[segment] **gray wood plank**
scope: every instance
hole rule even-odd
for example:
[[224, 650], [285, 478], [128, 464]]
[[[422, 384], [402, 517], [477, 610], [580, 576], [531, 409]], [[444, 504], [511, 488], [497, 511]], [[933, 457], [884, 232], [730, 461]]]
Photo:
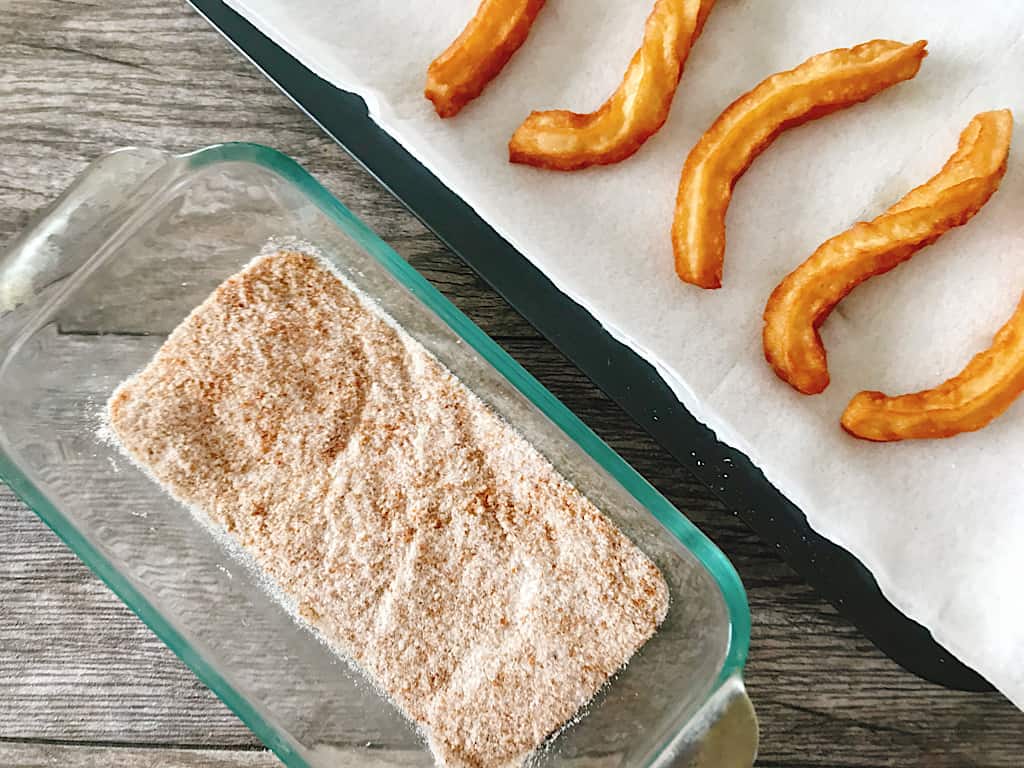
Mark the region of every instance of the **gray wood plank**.
[[0, 194], [5, 215], [0, 216], [0, 245], [15, 236], [41, 208], [64, 190], [90, 161], [108, 151], [128, 145], [156, 147], [171, 152], [186, 152], [223, 141], [242, 140], [265, 144], [288, 152], [467, 312], [472, 311], [490, 335], [538, 337], [535, 331], [491, 292], [412, 216], [314, 125], [184, 3], [149, 0], [129, 6], [109, 0], [86, 4], [41, 0], [0, 0], [0, 105], [0, 144], [3, 148]]
[[[270, 752], [262, 750], [167, 749], [155, 748], [0, 742], [0, 765], [16, 768], [279, 768], [280, 763]], [[339, 768], [356, 768], [357, 762], [338, 762]]]
[[[148, 0], [133, 3], [0, 0], [0, 143], [0, 243], [10, 239], [96, 155], [119, 146], [138, 143], [180, 152], [233, 138], [270, 144], [297, 158], [582, 417], [718, 542], [734, 561], [749, 591], [755, 631], [747, 678], [763, 723], [762, 766], [778, 768], [925, 766], [932, 768], [1019, 766], [1024, 744], [1023, 717], [999, 696], [951, 693], [916, 679], [885, 658], [818, 597], [709, 493], [638, 429], [387, 194], [182, 3]], [[0, 487], [0, 765], [63, 766], [262, 766], [276, 764], [249, 732], [26, 508]]]

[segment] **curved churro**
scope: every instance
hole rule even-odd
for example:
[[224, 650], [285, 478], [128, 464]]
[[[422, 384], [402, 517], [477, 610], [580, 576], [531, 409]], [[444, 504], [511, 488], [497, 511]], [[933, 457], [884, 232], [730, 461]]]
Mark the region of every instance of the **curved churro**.
[[984, 205], [998, 187], [1005, 172], [1013, 126], [1012, 116], [1008, 109], [978, 114], [961, 133], [958, 149], [934, 178], [913, 190], [874, 221], [861, 223], [823, 243], [808, 259], [781, 282], [766, 303], [763, 339], [766, 358], [778, 375], [802, 393], [813, 394], [823, 391], [829, 383], [826, 353], [817, 330], [837, 304], [857, 286], [869, 278], [889, 271], [952, 228], [966, 223]]
[[509, 143], [509, 157], [511, 162], [528, 164], [548, 169], [570, 171], [594, 165], [616, 163], [634, 154], [647, 139], [659, 130], [667, 118], [675, 92], [692, 45], [701, 31], [715, 0], [657, 0], [646, 22], [643, 42], [633, 57], [618, 88], [608, 100], [594, 112], [583, 114], [565, 110], [533, 111], [516, 130]]
[[454, 116], [470, 101], [478, 96], [486, 86], [501, 70], [526, 39], [534, 20], [544, 4], [544, 0], [482, 0], [475, 15], [452, 44], [429, 65], [424, 96], [434, 104], [437, 114], [443, 118]]
[[960, 374], [933, 389], [897, 397], [888, 397], [881, 392], [869, 391], [858, 393], [848, 405], [840, 421], [844, 429], [856, 437], [873, 441], [895, 441], [909, 439], [943, 438], [983, 428], [1005, 411], [1024, 390], [1024, 297], [1011, 318], [997, 333], [990, 348], [976, 355]]
[[680, 181], [672, 232], [676, 271], [683, 281], [705, 288], [720, 288], [725, 246], [725, 218], [734, 185], [755, 158], [782, 131], [862, 101], [895, 84], [915, 76], [926, 53], [926, 40], [908, 44], [887, 40], [875, 40], [847, 49], [839, 49], [816, 55], [792, 70], [772, 75], [728, 107], [703, 136], [687, 157]]

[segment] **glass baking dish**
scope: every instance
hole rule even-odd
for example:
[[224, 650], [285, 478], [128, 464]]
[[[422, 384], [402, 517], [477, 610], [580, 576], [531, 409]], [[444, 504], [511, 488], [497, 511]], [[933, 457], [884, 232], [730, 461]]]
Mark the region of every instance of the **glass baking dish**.
[[432, 766], [430, 755], [415, 729], [354, 670], [293, 620], [252, 569], [228, 552], [207, 528], [97, 435], [105, 402], [115, 386], [146, 363], [173, 328], [227, 276], [237, 271], [272, 239], [308, 241], [539, 449], [657, 563], [669, 584], [673, 604], [658, 633], [588, 707], [584, 717], [548, 740], [531, 764], [547, 766], [751, 766], [757, 748], [757, 724], [741, 678], [749, 641], [750, 619], [743, 586], [724, 555], [598, 437], [290, 158], [265, 147], [227, 143], [177, 157], [146, 149], [124, 149], [101, 158], [0, 257], [0, 476], [289, 767]]

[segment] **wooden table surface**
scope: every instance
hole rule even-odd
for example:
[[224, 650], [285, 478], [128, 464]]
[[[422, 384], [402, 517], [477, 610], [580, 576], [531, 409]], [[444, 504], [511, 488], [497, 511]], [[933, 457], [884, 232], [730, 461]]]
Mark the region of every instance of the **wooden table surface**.
[[[0, 245], [10, 240], [97, 155], [124, 145], [143, 145], [180, 152], [231, 139], [265, 143], [294, 156], [682, 509], [733, 559], [748, 589], [753, 617], [753, 638], [747, 680], [762, 721], [762, 768], [921, 766], [929, 768], [1009, 767], [1024, 764], [1024, 717], [999, 695], [951, 692], [919, 680], [887, 659], [809, 588], [717, 500], [655, 444], [342, 151], [193, 12], [178, 0], [0, 0]], [[211, 767], [271, 766], [278, 764], [245, 727], [6, 488], [0, 489], [0, 766]]]

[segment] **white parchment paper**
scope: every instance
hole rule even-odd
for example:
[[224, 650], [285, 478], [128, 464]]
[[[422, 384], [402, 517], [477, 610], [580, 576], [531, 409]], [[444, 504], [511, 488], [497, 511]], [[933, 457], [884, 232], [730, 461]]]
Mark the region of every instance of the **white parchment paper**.
[[[507, 164], [506, 142], [530, 110], [556, 107], [590, 111], [614, 89], [639, 42], [651, 1], [549, 0], [527, 42], [485, 94], [455, 118], [442, 122], [422, 95], [426, 66], [457, 35], [478, 0], [230, 0], [230, 4], [320, 76], [366, 98], [372, 117], [613, 334], [655, 364], [688, 409], [756, 463], [779, 489], [804, 510], [815, 529], [851, 551], [873, 571], [887, 597], [1024, 708], [1024, 503], [1024, 400], [984, 431], [943, 441], [874, 445], [848, 438], [837, 425], [844, 405], [864, 387], [898, 394], [935, 385], [961, 369], [1007, 319], [1024, 289], [1024, 8], [1006, 0], [856, 0], [720, 0], [693, 51], [667, 125], [632, 158], [615, 166], [564, 175]], [[802, 397], [777, 380], [763, 360], [760, 335], [763, 303], [777, 282], [827, 238], [862, 218], [872, 218], [910, 189], [933, 175], [955, 148], [959, 132], [976, 112], [1005, 106], [1017, 110], [1016, 146], [1002, 188], [975, 219], [886, 276], [869, 281], [841, 304], [823, 329], [833, 383], [822, 396]], [[739, 182], [729, 215], [724, 288], [707, 292], [684, 284], [674, 276], [669, 231], [679, 173], [688, 150], [726, 105], [772, 72], [793, 67], [814, 53], [879, 37], [929, 40], [930, 54], [917, 77], [862, 104], [782, 135]]]

